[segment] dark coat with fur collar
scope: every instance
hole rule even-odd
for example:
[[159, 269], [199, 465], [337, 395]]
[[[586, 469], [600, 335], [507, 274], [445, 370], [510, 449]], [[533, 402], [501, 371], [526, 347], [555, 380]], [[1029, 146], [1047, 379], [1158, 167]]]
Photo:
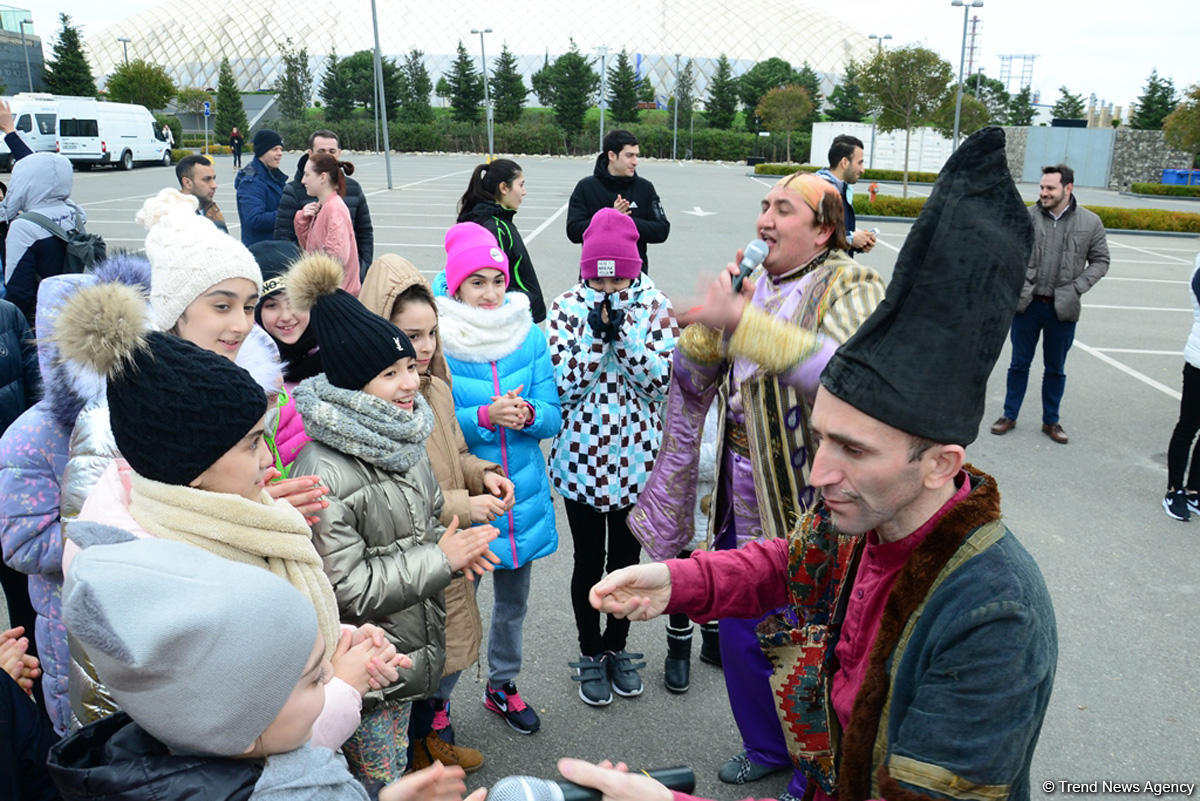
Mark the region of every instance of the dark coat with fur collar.
[[[992, 477], [968, 467], [973, 488], [967, 498], [951, 509], [910, 557], [892, 587], [869, 659], [869, 666], [842, 738], [837, 770], [837, 797], [842, 801], [882, 797], [894, 801], [972, 797], [1029, 799], [1029, 767], [1051, 692], [1057, 657], [1056, 623], [1050, 597], [1035, 561], [1000, 521], [999, 492]], [[826, 653], [832, 677], [837, 627], [852, 581], [843, 584]]]

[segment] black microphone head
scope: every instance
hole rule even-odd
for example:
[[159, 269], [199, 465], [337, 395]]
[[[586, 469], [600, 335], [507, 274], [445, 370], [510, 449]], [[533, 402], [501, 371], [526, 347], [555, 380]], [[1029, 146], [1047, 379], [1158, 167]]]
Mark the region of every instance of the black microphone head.
[[487, 797], [490, 801], [563, 801], [564, 796], [559, 785], [555, 782], [528, 776], [508, 776], [497, 781], [488, 792]]

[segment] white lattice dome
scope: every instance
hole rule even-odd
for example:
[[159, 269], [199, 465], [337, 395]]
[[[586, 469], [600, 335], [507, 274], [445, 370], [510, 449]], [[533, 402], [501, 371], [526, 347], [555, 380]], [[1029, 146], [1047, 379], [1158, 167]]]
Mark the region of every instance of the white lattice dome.
[[[625, 48], [642, 76], [648, 74], [660, 93], [674, 84], [675, 55], [695, 60], [697, 97], [702, 97], [719, 55], [726, 54], [738, 75], [758, 61], [777, 56], [798, 67], [806, 61], [825, 78], [826, 93], [849, 59], [863, 60], [873, 55], [870, 41], [836, 17], [792, 0], [756, 0], [752, 3], [734, 3], [723, 0], [665, 0], [605, 7], [578, 0], [524, 0], [505, 4], [466, 0], [440, 7], [415, 0], [377, 0], [381, 49], [388, 56], [401, 56], [414, 47], [423, 51], [433, 80], [448, 69], [460, 39], [476, 57], [480, 41], [471, 28], [492, 28], [486, 40], [490, 63], [505, 43], [518, 58], [526, 76], [569, 48], [572, 39], [585, 54], [594, 57], [599, 46], [607, 46], [611, 55]], [[297, 47], [307, 47], [318, 80], [331, 44], [342, 57], [373, 46], [370, 0], [350, 0], [327, 4], [278, 0], [275, 4], [220, 0], [198, 4], [190, 0], [171, 0], [112, 25], [86, 40], [95, 74], [106, 77], [124, 57], [120, 37], [128, 37], [128, 55], [165, 66], [179, 87], [215, 87], [221, 57], [228, 57], [241, 90], [269, 89], [282, 68], [278, 44], [289, 36]]]

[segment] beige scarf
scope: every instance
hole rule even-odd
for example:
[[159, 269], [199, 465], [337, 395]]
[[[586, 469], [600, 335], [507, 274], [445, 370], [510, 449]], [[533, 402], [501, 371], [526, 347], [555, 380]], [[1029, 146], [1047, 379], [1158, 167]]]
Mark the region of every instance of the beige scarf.
[[312, 542], [310, 530], [300, 513], [286, 501], [273, 499], [264, 491], [258, 502], [238, 496], [154, 481], [132, 472], [129, 510], [134, 519], [153, 536], [189, 544], [230, 560], [261, 567], [286, 580], [308, 598], [316, 610], [319, 628], [324, 636], [327, 656], [335, 650], [340, 633], [338, 611], [332, 587], [322, 568], [322, 561]]

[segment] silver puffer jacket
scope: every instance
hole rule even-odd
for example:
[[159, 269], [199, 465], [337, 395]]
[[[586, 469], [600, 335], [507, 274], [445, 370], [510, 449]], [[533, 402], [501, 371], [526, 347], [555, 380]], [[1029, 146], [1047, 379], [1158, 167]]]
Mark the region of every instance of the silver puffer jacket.
[[438, 522], [444, 502], [427, 456], [403, 474], [392, 472], [335, 450], [322, 442], [312, 441], [298, 455], [293, 468], [294, 475], [318, 475], [329, 490], [329, 507], [319, 512], [320, 521], [313, 525], [313, 540], [334, 590], [342, 623], [379, 625], [399, 651], [412, 657], [414, 667], [400, 671], [400, 680], [382, 692], [370, 692], [364, 699], [364, 714], [382, 700], [406, 701], [430, 696], [442, 678], [445, 653], [445, 608], [443, 592], [453, 577], [448, 559], [436, 544], [446, 529]]

